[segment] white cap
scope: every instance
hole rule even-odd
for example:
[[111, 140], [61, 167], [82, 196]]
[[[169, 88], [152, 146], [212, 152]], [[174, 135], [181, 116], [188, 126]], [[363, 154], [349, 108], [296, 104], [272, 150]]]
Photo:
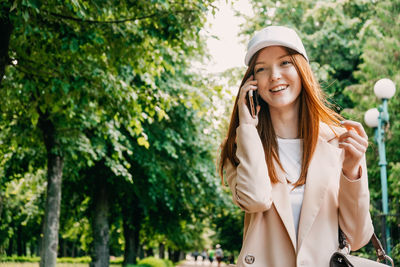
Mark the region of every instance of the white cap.
[[294, 30], [284, 26], [268, 26], [257, 33], [250, 41], [248, 45], [248, 49], [247, 53], [245, 57], [245, 64], [248, 66], [253, 55], [258, 51], [266, 47], [273, 46], [277, 45], [287, 47], [292, 49], [303, 55], [307, 61], [309, 61], [304, 47], [301, 40], [297, 34]]

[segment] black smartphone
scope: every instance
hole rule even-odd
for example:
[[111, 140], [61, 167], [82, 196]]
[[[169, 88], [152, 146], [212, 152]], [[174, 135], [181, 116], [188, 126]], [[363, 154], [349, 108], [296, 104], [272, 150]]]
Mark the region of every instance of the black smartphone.
[[247, 101], [248, 107], [252, 117], [255, 118], [256, 118], [257, 112], [257, 108], [259, 104], [258, 101], [258, 94], [257, 90], [249, 90], [246, 96], [247, 96]]

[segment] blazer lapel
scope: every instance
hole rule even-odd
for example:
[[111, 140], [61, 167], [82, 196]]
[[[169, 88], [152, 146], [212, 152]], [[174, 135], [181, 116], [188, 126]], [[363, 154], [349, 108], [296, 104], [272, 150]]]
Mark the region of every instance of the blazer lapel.
[[297, 246], [299, 250], [313, 223], [319, 211], [321, 204], [329, 185], [330, 177], [340, 171], [342, 150], [334, 146], [319, 138], [315, 151], [309, 166], [306, 182], [303, 202], [300, 217], [298, 235]]
[[285, 174], [276, 163], [275, 165], [275, 169], [278, 177], [280, 181], [272, 186], [272, 192], [273, 202], [280, 217], [287, 231], [293, 246], [295, 252], [296, 250], [296, 237], [294, 225], [291, 205], [289, 197], [289, 193]]

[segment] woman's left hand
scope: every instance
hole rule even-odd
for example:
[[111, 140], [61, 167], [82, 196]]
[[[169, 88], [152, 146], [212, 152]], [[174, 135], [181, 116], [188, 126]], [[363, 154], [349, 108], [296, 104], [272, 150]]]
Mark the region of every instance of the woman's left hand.
[[355, 180], [360, 178], [360, 163], [364, 156], [368, 146], [368, 137], [361, 123], [353, 121], [347, 120], [342, 122], [342, 125], [348, 130], [339, 137], [339, 147], [345, 149], [345, 155], [342, 170], [344, 175], [351, 180]]

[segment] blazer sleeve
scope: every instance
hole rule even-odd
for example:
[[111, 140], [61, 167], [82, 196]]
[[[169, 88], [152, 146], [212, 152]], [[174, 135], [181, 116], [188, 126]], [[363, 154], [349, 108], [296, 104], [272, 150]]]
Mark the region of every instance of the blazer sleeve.
[[265, 159], [265, 155], [261, 141], [255, 126], [248, 124], [243, 124], [236, 128], [237, 140], [236, 138], [237, 148], [236, 155], [239, 160], [239, 164], [237, 167], [233, 166], [229, 160], [227, 160], [226, 169], [226, 178], [229, 185], [234, 203], [238, 205], [243, 210], [248, 213], [261, 212], [269, 209], [272, 203], [271, 190], [271, 183], [268, 175], [268, 171]]
[[370, 202], [370, 198], [368, 186], [368, 180], [365, 156], [361, 164], [361, 174], [359, 179], [353, 181], [344, 176], [343, 172], [341, 173], [339, 195], [339, 224], [342, 230], [345, 234], [352, 250], [357, 250], [367, 244], [370, 240], [374, 231], [374, 230], [369, 210]]

